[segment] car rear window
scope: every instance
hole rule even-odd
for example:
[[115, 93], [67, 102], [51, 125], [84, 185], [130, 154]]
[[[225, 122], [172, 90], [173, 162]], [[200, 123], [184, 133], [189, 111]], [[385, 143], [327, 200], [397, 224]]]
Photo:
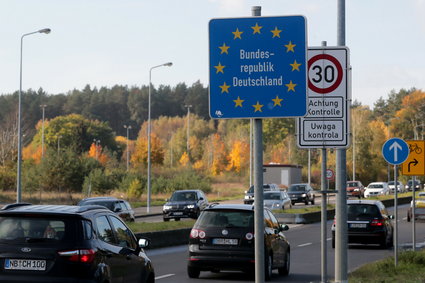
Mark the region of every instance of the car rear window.
[[349, 204], [347, 209], [348, 219], [351, 220], [359, 218], [368, 218], [366, 219], [373, 218], [377, 218], [381, 217], [379, 209], [376, 205], [364, 204]]
[[253, 211], [231, 210], [205, 210], [200, 216], [195, 225], [196, 228], [221, 227], [238, 227], [242, 228], [253, 227], [254, 223], [254, 215]]
[[279, 193], [265, 193], [264, 195], [264, 199], [267, 200], [280, 200], [280, 198], [281, 194]]
[[37, 216], [22, 216], [18, 215], [14, 216], [6, 215], [8, 216], [0, 216], [0, 241], [15, 241], [38, 242], [49, 242], [53, 241], [60, 242], [66, 242], [75, 238], [76, 225], [76, 221], [69, 218]]

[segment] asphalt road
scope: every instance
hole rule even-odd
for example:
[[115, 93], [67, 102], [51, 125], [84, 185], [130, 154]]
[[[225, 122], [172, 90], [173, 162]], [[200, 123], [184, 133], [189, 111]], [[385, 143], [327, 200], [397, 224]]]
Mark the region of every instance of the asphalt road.
[[[280, 277], [275, 270], [271, 282], [321, 282], [321, 262], [320, 223], [305, 225], [291, 225], [289, 230], [285, 233], [291, 245], [291, 270], [289, 276], [285, 277]], [[186, 273], [187, 249], [187, 245], [146, 251], [153, 262], [156, 274], [156, 282], [161, 283], [190, 282], [245, 282], [254, 281], [254, 279], [240, 272], [223, 272], [219, 273], [201, 272], [200, 279], [189, 279]], [[349, 272], [368, 262], [372, 262], [387, 257], [394, 255], [394, 249], [381, 249], [377, 246], [373, 246], [349, 245], [348, 258]], [[399, 206], [398, 212], [399, 218], [399, 245], [401, 249], [412, 244], [412, 224], [406, 221], [406, 213], [408, 205]], [[331, 240], [330, 228], [333, 221], [328, 221], [327, 224], [328, 241], [327, 258], [328, 264], [327, 268], [329, 281], [333, 280], [334, 276], [334, 249], [331, 248]], [[421, 245], [425, 245], [425, 222], [417, 222], [417, 242]]]

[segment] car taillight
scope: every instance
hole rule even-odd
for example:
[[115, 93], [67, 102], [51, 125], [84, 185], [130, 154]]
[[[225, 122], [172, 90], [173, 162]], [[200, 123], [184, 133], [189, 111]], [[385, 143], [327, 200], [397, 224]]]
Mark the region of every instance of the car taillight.
[[67, 257], [70, 261], [76, 262], [89, 263], [93, 262], [93, 261], [95, 257], [95, 251], [92, 249], [83, 249], [79, 250], [73, 250], [59, 251], [58, 254], [63, 257]]
[[192, 229], [190, 234], [190, 238], [196, 239], [197, 238], [201, 238], [201, 239], [205, 238], [206, 235], [205, 231], [197, 229]]
[[372, 226], [383, 226], [385, 221], [383, 220], [385, 219], [373, 219], [370, 224]]

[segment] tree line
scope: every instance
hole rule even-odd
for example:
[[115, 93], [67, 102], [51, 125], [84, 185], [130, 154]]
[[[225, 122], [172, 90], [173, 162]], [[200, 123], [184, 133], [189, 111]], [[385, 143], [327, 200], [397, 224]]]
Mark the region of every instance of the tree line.
[[[77, 192], [86, 191], [105, 193], [111, 190], [119, 189], [134, 197], [138, 197], [146, 191], [148, 86], [136, 87], [118, 86], [96, 89], [88, 85], [82, 90], [73, 90], [65, 94], [48, 95], [41, 89], [36, 92], [29, 90], [23, 93], [24, 173], [23, 177], [24, 189], [31, 191], [43, 190], [50, 191], [60, 190]], [[182, 83], [174, 87], [164, 86], [152, 89], [152, 136], [153, 192], [164, 193], [183, 188], [201, 187], [206, 191], [210, 190], [211, 178], [223, 177], [230, 179], [235, 178], [247, 182], [249, 174], [249, 140], [250, 125], [248, 119], [210, 120], [208, 113], [208, 90], [199, 81], [188, 87]], [[356, 153], [351, 146], [347, 152], [347, 174], [349, 179], [356, 178], [365, 183], [387, 179], [387, 166], [381, 155], [382, 144], [390, 137], [397, 136], [405, 139], [424, 138], [425, 93], [414, 88], [408, 90], [391, 91], [386, 99], [382, 98], [377, 101], [372, 109], [356, 101], [352, 105], [351, 113], [353, 140], [356, 144]], [[295, 119], [291, 118], [263, 119], [264, 163], [303, 164], [303, 176], [307, 175], [307, 150], [297, 149]], [[0, 95], [0, 190], [12, 190], [16, 187], [17, 93]], [[313, 149], [311, 162], [312, 181], [317, 187], [320, 182], [320, 154]], [[335, 154], [330, 150], [328, 161], [329, 168], [335, 165]], [[44, 126], [41, 120], [41, 105], [46, 105]], [[351, 162], [356, 158], [356, 176], [352, 176]], [[132, 126], [127, 140], [125, 126]], [[185, 105], [192, 105], [189, 117]]]

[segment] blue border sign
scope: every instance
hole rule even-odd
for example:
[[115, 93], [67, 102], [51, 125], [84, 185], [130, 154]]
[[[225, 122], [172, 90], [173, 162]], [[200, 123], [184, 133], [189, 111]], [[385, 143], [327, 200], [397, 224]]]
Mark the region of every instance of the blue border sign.
[[398, 165], [404, 162], [408, 157], [410, 152], [408, 144], [402, 139], [398, 138], [393, 138], [388, 140], [384, 143], [384, 144], [382, 148], [382, 153], [385, 160], [389, 163], [393, 165]]
[[307, 109], [307, 43], [306, 20], [304, 16], [289, 16], [285, 17], [259, 17], [220, 19], [212, 19], [209, 23], [209, 69], [210, 87], [209, 91], [210, 113], [211, 118], [260, 118], [283, 117], [294, 117], [305, 116]]

